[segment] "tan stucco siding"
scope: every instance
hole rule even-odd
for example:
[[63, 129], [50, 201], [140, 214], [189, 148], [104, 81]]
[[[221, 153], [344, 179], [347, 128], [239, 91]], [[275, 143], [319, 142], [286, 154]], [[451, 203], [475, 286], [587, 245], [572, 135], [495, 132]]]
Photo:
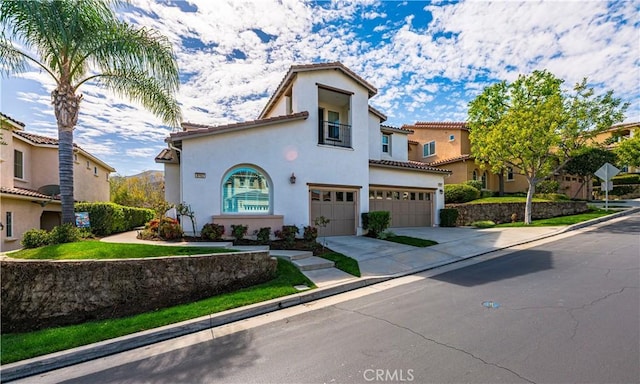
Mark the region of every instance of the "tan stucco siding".
[[[34, 203], [31, 199], [13, 198], [5, 196], [0, 196], [0, 222], [3, 223], [4, 227], [0, 234], [0, 252], [18, 249], [22, 247], [21, 242], [23, 234], [29, 229], [40, 228], [40, 218], [43, 211], [61, 211], [59, 202], [52, 202], [48, 204], [43, 208], [40, 204]], [[6, 224], [7, 212], [11, 212], [12, 216], [12, 236], [7, 238], [7, 226]]]

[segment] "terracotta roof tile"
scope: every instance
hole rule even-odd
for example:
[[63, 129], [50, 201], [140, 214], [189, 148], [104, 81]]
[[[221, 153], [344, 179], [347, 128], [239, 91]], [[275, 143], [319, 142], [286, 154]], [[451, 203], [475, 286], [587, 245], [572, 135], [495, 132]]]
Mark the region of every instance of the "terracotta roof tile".
[[430, 128], [431, 129], [461, 129], [468, 130], [468, 126], [466, 122], [421, 122], [419, 121], [414, 124], [404, 125], [403, 127], [410, 129]]
[[275, 124], [278, 123], [303, 119], [307, 119], [309, 114], [307, 111], [287, 115], [279, 116], [269, 118], [223, 125], [217, 126], [211, 126], [186, 122], [182, 123], [184, 131], [170, 134], [170, 139], [181, 139], [187, 137], [194, 137], [218, 133], [227, 131], [231, 131]]
[[174, 150], [169, 148], [165, 148], [155, 157], [155, 161], [159, 163], [179, 163], [179, 154]]
[[369, 162], [370, 165], [375, 165], [391, 167], [398, 168], [405, 168], [412, 169], [429, 171], [439, 173], [451, 173], [451, 171], [439, 168], [436, 168], [426, 163], [414, 161], [406, 161], [406, 162], [387, 160], [376, 160], [370, 159]]
[[[0, 193], [10, 194], [13, 195], [24, 196], [43, 199], [51, 199], [51, 196], [46, 195], [33, 190], [21, 188], [16, 188], [0, 187]], [[59, 196], [54, 196], [53, 199], [56, 200], [60, 200]]]
[[428, 163], [429, 165], [434, 166], [438, 166], [446, 164], [454, 163], [460, 161], [471, 159], [472, 159], [472, 156], [468, 154], [464, 154], [456, 157], [445, 159], [440, 160]]
[[0, 116], [22, 127], [25, 127], [25, 123], [19, 122], [21, 121], [16, 120], [5, 114], [0, 112]]
[[[25, 132], [23, 131], [14, 132], [18, 135], [30, 141], [35, 144], [54, 145], [58, 145], [58, 139], [43, 136]], [[78, 147], [77, 146], [74, 142], [74, 147]]]

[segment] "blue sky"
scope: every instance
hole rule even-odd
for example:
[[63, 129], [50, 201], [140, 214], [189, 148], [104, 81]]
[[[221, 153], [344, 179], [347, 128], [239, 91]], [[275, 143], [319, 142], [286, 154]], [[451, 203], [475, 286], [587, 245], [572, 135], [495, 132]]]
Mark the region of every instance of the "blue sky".
[[[132, 0], [130, 5], [119, 11], [120, 17], [128, 22], [157, 29], [173, 42], [181, 72], [181, 87], [178, 97], [185, 121], [214, 125], [255, 119], [291, 65], [319, 62], [341, 61], [380, 90], [369, 102], [388, 116], [387, 124], [398, 126], [417, 121], [465, 121], [468, 103], [486, 86], [500, 80], [512, 81], [520, 74], [527, 74], [536, 69], [547, 69], [571, 86], [586, 76], [598, 92], [613, 89], [616, 96], [631, 103], [626, 121], [640, 121], [640, 1], [432, 1], [380, 1], [332, 2], [277, 0], [240, 1], [236, 0], [168, 1]], [[79, 122], [75, 132], [75, 142], [116, 168], [120, 175], [130, 175], [149, 169], [163, 169], [152, 159], [165, 146], [163, 139], [172, 131], [140, 106], [105, 91], [93, 84], [85, 84], [81, 90], [84, 95]], [[44, 73], [35, 70], [14, 78], [2, 78], [0, 111], [26, 124], [29, 132], [57, 137], [57, 130], [49, 95], [54, 86]]]

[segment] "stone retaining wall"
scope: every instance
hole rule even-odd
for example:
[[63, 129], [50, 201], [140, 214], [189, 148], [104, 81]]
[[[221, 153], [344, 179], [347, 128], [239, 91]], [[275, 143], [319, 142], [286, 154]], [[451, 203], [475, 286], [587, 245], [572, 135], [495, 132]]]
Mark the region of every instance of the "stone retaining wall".
[[0, 308], [2, 333], [29, 331], [54, 326], [80, 323], [92, 320], [112, 318], [136, 314], [205, 298], [218, 294], [264, 282], [275, 277], [277, 260], [270, 257], [268, 251], [189, 256], [183, 256], [135, 259], [66, 261], [0, 260], [1, 298]]
[[[456, 225], [461, 226], [469, 225], [474, 222], [479, 221], [490, 220], [496, 223], [503, 223], [512, 221], [511, 217], [514, 212], [517, 216], [516, 221], [523, 221], [525, 209], [525, 203], [489, 203], [485, 204], [447, 204], [445, 208], [455, 208], [459, 213]], [[532, 215], [532, 219], [541, 219], [582, 213], [588, 211], [587, 201], [568, 201], [566, 202], [545, 202], [533, 203]]]

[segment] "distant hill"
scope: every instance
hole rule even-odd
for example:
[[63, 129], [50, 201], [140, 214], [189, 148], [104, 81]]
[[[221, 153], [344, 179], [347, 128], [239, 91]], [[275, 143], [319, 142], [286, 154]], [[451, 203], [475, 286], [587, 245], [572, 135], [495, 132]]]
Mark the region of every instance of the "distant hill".
[[164, 173], [163, 171], [155, 170], [148, 170], [138, 174], [124, 177], [126, 179], [136, 177], [148, 177], [151, 182], [163, 182], [164, 180]]

